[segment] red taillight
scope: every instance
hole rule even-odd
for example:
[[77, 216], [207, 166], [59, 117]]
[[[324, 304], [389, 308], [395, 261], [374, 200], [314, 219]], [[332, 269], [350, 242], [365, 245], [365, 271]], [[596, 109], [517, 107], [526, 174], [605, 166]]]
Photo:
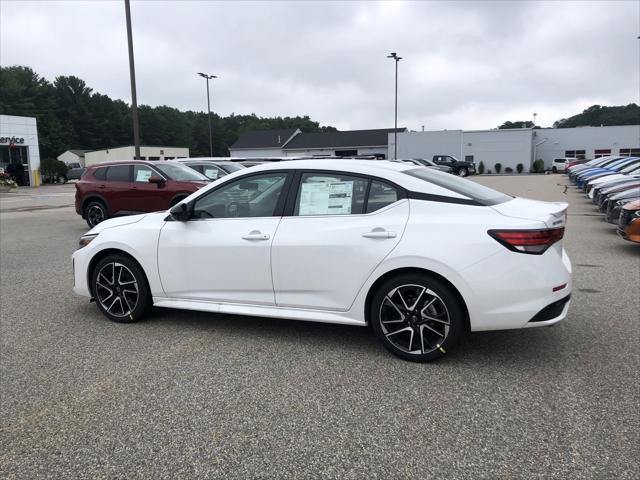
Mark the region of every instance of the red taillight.
[[539, 230], [488, 230], [489, 235], [509, 249], [516, 252], [534, 254], [542, 254], [553, 244], [563, 238], [564, 232], [564, 227], [559, 228]]

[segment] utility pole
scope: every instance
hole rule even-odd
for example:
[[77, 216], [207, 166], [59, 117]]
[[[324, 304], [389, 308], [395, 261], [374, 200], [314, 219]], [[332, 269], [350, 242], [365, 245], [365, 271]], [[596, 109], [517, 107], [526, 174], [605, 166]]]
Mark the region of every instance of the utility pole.
[[391, 58], [395, 60], [395, 113], [394, 118], [395, 116], [394, 125], [394, 160], [397, 159], [397, 122], [398, 100], [398, 64], [402, 57], [397, 56], [396, 52], [392, 52], [386, 58]]
[[127, 29], [130, 75], [132, 102], [132, 108], [133, 130], [135, 154], [134, 155], [135, 159], [140, 159], [140, 141], [139, 126], [137, 104], [136, 84], [133, 46], [131, 21], [130, 4], [130, 0], [125, 0], [126, 25]]
[[217, 76], [203, 73], [198, 71], [198, 75], [206, 79], [207, 98], [208, 116], [209, 139], [210, 155], [213, 158], [212, 135], [211, 113], [210, 104], [210, 100], [209, 79], [219, 78]]

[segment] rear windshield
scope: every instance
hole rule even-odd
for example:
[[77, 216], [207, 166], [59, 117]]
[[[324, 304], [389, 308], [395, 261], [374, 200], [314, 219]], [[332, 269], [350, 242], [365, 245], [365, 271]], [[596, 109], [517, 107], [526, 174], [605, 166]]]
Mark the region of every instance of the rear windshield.
[[196, 171], [179, 163], [166, 163], [162, 164], [158, 163], [153, 165], [157, 169], [171, 180], [180, 181], [210, 181], [210, 179]]
[[404, 171], [404, 173], [444, 188], [456, 193], [462, 195], [483, 205], [488, 206], [494, 205], [506, 202], [512, 199], [513, 197], [466, 179], [430, 168], [418, 168]]

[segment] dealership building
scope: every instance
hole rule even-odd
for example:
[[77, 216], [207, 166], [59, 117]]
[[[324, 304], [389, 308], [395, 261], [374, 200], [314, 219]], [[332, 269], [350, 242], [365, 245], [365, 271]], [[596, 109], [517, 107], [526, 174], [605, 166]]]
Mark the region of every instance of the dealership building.
[[[393, 137], [394, 128], [365, 130], [336, 131], [305, 133], [298, 129], [281, 129], [243, 132], [239, 138], [230, 148], [230, 157], [268, 158], [273, 157], [342, 156], [347, 157], [361, 155], [370, 155], [381, 159], [388, 158], [389, 148], [388, 144], [389, 136]], [[399, 128], [397, 132], [406, 132], [406, 128]]]
[[25, 185], [36, 186], [40, 185], [40, 177], [39, 173], [40, 163], [38, 136], [36, 118], [7, 115], [0, 115], [0, 168], [8, 172], [22, 170], [23, 174], [20, 183]]
[[[92, 151], [84, 151], [84, 165], [88, 167], [95, 164], [109, 161], [130, 160], [134, 159], [135, 155], [135, 146], [123, 146], [108, 149]], [[185, 147], [146, 146], [145, 146], [140, 146], [140, 160], [172, 160], [178, 158], [189, 158], [189, 148]]]
[[[510, 168], [515, 171], [518, 164], [522, 164], [525, 171], [529, 171], [534, 160], [539, 159], [543, 160], [546, 168], [550, 168], [554, 158], [583, 158], [592, 159], [607, 155], [640, 156], [640, 124], [627, 126], [613, 126], [566, 128], [540, 128], [481, 130], [453, 130], [397, 133], [398, 158], [431, 158], [435, 155], [452, 155], [462, 160], [471, 161], [477, 164], [483, 162], [485, 169], [495, 171], [495, 164], [500, 163], [503, 169]], [[393, 156], [394, 136], [389, 135], [389, 151]]]

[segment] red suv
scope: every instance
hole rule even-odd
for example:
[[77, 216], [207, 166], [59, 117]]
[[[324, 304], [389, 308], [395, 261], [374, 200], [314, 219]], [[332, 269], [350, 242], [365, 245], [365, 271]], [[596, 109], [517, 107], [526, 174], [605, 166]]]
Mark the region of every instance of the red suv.
[[208, 178], [192, 169], [176, 162], [166, 161], [120, 161], [99, 164], [88, 167], [81, 179], [76, 183], [75, 210], [84, 218], [91, 228], [106, 219], [115, 216], [159, 211], [168, 209], [209, 182]]

